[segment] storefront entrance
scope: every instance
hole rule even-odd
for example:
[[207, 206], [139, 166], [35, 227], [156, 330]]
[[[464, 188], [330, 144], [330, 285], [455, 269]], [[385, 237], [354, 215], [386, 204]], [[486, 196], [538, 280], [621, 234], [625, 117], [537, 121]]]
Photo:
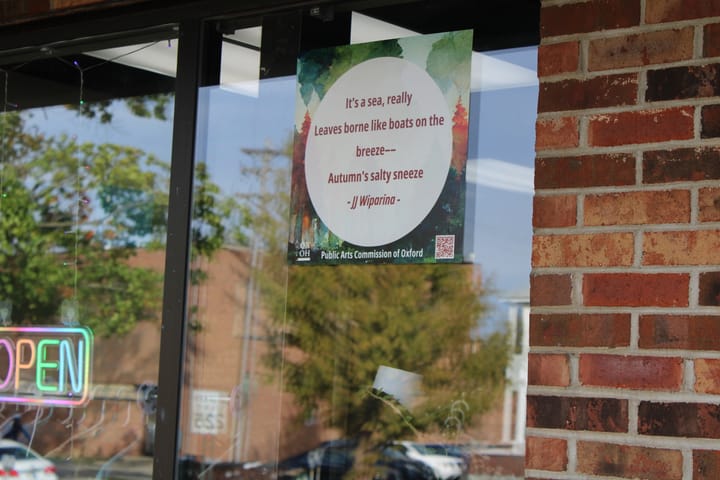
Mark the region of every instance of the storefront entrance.
[[[156, 10], [121, 12], [113, 29], [101, 9], [86, 14], [98, 24], [37, 25], [41, 45], [21, 35], [1, 57], [0, 95], [4, 98], [0, 152], [0, 343], [0, 420], [20, 442], [40, 454], [59, 477], [208, 478], [336, 478], [352, 475], [398, 478], [523, 477], [535, 121], [538, 91], [537, 76], [538, 7], [530, 2], [492, 2], [480, 16], [465, 2], [341, 2], [309, 7], [230, 8], [212, 1], [204, 8], [182, 5], [167, 9], [161, 21]], [[346, 94], [344, 114], [325, 114], [340, 127], [334, 152], [352, 143], [353, 162], [389, 161], [378, 168], [362, 167], [379, 182], [410, 186], [401, 194], [353, 194], [362, 207], [387, 207], [410, 197], [427, 208], [408, 228], [402, 223], [417, 210], [410, 207], [375, 230], [407, 230], [372, 244], [377, 235], [369, 220], [349, 225], [355, 243], [343, 241], [334, 190], [326, 212], [298, 192], [298, 158], [309, 159], [304, 148], [334, 127], [309, 121], [350, 68], [376, 58], [412, 60], [421, 73], [374, 96]], [[435, 185], [425, 181], [434, 163], [435, 134], [446, 120], [452, 155]], [[395, 80], [390, 70], [376, 70], [348, 91], [365, 92], [370, 83]], [[386, 130], [382, 147], [353, 137], [363, 128]], [[349, 167], [322, 184], [365, 181]], [[447, 102], [448, 114], [422, 113], [423, 102]], [[350, 108], [377, 108], [374, 118], [353, 117]], [[417, 151], [392, 163], [388, 153], [416, 147]], [[451, 57], [457, 51], [463, 37], [468, 42], [467, 60]], [[417, 84], [431, 78], [430, 95]], [[417, 166], [415, 159], [426, 156], [431, 162]]]

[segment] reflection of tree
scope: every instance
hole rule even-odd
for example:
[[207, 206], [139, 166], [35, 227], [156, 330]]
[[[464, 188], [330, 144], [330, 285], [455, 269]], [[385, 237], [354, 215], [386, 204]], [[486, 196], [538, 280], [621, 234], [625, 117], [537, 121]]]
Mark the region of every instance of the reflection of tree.
[[[153, 94], [140, 97], [129, 97], [122, 100], [129, 111], [135, 116], [143, 118], [155, 118], [163, 121], [167, 119], [166, 112], [169, 105], [173, 97], [171, 94]], [[96, 119], [101, 123], [111, 123], [113, 116], [112, 106], [115, 100], [103, 100], [91, 103], [85, 102], [78, 105], [67, 105], [69, 109], [77, 111], [79, 115], [92, 119]]]
[[[284, 223], [288, 217], [289, 163], [278, 165], [279, 153], [268, 151], [249, 152], [252, 159], [268, 165], [268, 157], [275, 157], [275, 169], [263, 169], [264, 175], [274, 178], [274, 197], [266, 190], [261, 201], [254, 202], [248, 228], [260, 232], [265, 246], [261, 275], [263, 298], [274, 320], [270, 326], [271, 352], [265, 360], [276, 370], [282, 371], [286, 389], [293, 393], [307, 415], [315, 415], [329, 426], [338, 428], [348, 435], [374, 434], [376, 438], [395, 437], [414, 429], [450, 433], [464, 429], [474, 414], [487, 410], [503, 384], [508, 348], [504, 335], [497, 334], [488, 338], [471, 338], [484, 310], [482, 286], [469, 265], [396, 265], [286, 266], [284, 244], [277, 232], [286, 232]], [[410, 410], [371, 388], [378, 368], [383, 365], [422, 374], [422, 390], [417, 408]], [[463, 404], [462, 425], [458, 425], [457, 404]]]
[[[212, 182], [205, 162], [199, 162], [195, 165], [191, 233], [191, 249], [190, 280], [191, 286], [196, 286], [207, 280], [207, 275], [203, 267], [204, 263], [212, 257], [215, 252], [226, 243], [228, 230], [225, 226], [233, 223], [232, 214], [240, 214], [240, 219], [244, 218], [242, 210], [238, 208], [235, 199], [224, 197], [218, 185]], [[190, 308], [189, 326], [193, 330], [202, 330], [202, 325], [198, 318], [198, 306], [193, 304]], [[196, 347], [191, 342], [191, 348]]]
[[[0, 299], [12, 303], [12, 323], [56, 323], [62, 303], [67, 300], [80, 307], [79, 320], [100, 335], [126, 333], [139, 321], [156, 317], [160, 306], [162, 274], [149, 268], [133, 265], [133, 258], [140, 246], [146, 249], [160, 248], [164, 243], [168, 196], [168, 163], [131, 146], [108, 144], [81, 143], [67, 136], [49, 137], [28, 127], [23, 113], [11, 112], [2, 114], [0, 128]], [[213, 237], [223, 233], [208, 227], [200, 237], [205, 255], [219, 246]], [[210, 205], [199, 214], [212, 228], [214, 207]], [[212, 193], [199, 196], [206, 204], [211, 203]], [[130, 105], [143, 103], [141, 99], [132, 99]]]

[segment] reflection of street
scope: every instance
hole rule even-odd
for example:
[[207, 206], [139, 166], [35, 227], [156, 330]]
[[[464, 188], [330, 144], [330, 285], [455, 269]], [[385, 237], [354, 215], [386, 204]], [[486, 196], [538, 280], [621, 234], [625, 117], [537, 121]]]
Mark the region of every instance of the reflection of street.
[[57, 473], [60, 478], [85, 479], [102, 479], [127, 480], [148, 479], [152, 478], [153, 460], [151, 457], [127, 457], [125, 458], [119, 458], [110, 465], [106, 465], [108, 462], [104, 460], [92, 461], [85, 459], [72, 460], [60, 459], [53, 459], [57, 469]]

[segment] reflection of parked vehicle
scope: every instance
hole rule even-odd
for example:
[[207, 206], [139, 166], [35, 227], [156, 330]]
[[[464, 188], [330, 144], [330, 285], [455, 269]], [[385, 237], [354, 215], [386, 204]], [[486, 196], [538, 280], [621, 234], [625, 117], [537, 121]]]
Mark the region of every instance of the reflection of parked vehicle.
[[406, 480], [426, 480], [431, 479], [436, 480], [436, 475], [432, 468], [425, 463], [411, 459], [403, 453], [391, 448], [385, 447], [381, 449], [382, 455], [382, 460], [385, 464], [390, 466], [394, 471], [399, 472], [398, 478]]
[[[278, 480], [286, 480], [308, 478], [315, 480], [339, 480], [355, 466], [358, 446], [354, 440], [337, 440], [325, 443], [313, 450], [282, 461], [278, 466]], [[382, 449], [368, 453], [373, 458], [371, 467], [372, 471], [371, 478], [375, 480], [436, 480], [432, 469], [423, 463], [412, 459], [403, 454], [392, 449]]]
[[461, 445], [453, 444], [431, 443], [423, 443], [424, 448], [429, 452], [440, 455], [446, 455], [462, 459], [463, 461], [463, 468], [466, 473], [469, 468], [471, 460], [471, 455], [466, 448]]
[[432, 468], [436, 477], [440, 480], [456, 480], [464, 477], [467, 471], [464, 459], [449, 455], [436, 453], [432, 450], [427, 448], [422, 444], [408, 441], [399, 441], [389, 444], [387, 448], [396, 450], [410, 458], [423, 463]]
[[0, 477], [11, 477], [20, 480], [57, 480], [56, 468], [52, 462], [44, 458], [23, 444], [12, 440], [2, 439], [0, 443]]

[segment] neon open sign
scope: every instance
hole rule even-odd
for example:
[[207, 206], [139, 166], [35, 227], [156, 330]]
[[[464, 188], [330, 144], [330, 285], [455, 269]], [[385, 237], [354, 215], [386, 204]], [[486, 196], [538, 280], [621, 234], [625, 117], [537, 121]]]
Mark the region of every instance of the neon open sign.
[[83, 405], [89, 400], [89, 393], [93, 345], [93, 335], [91, 330], [85, 327], [0, 327], [0, 402], [20, 404], [47, 405], [69, 407]]

